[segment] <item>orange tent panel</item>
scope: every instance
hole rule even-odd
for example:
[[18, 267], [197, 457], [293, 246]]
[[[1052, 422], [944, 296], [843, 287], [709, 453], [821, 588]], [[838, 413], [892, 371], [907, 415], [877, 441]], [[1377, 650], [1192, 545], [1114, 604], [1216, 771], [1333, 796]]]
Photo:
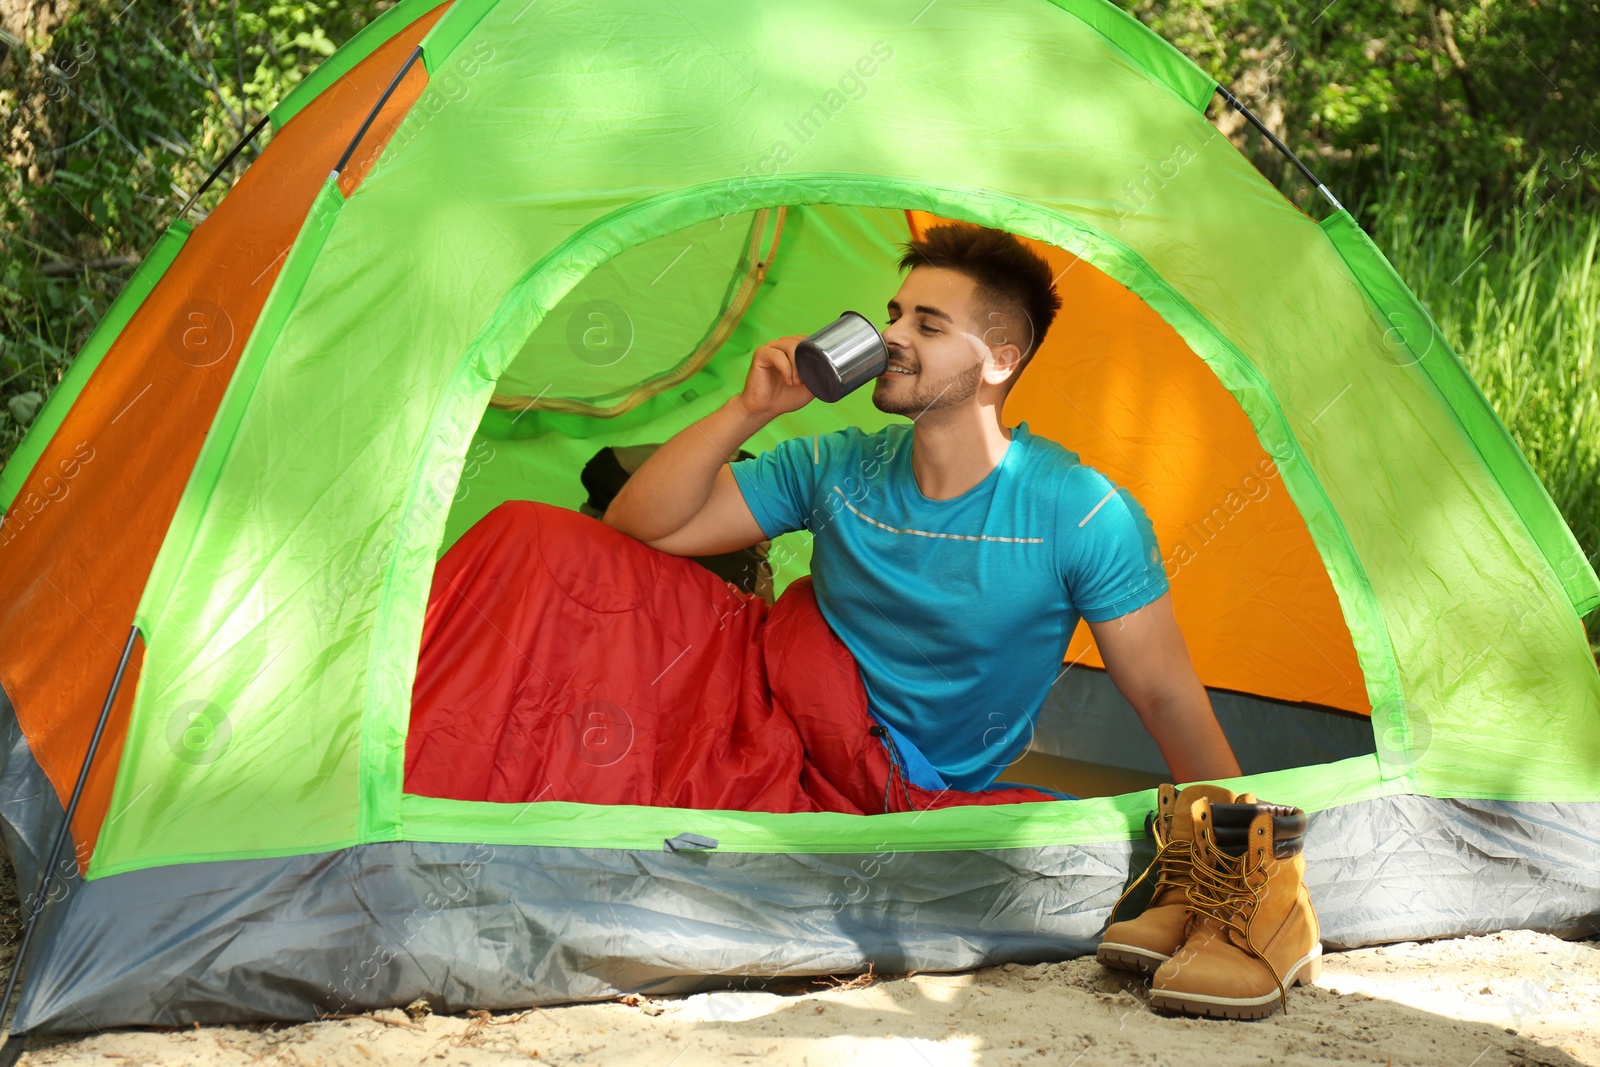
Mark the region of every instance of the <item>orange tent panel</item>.
[[[214, 212], [195, 228], [178, 255], [103, 358], [16, 496], [0, 546], [0, 675], [33, 752], [65, 805], [74, 785], [147, 578], [241, 351], [320, 187], [385, 87], [447, 5], [442, 5], [405, 28], [324, 91], [280, 131]], [[143, 654], [133, 656], [73, 825], [79, 861], [86, 865], [107, 810]], [[104, 551], [113, 536], [118, 551]]]

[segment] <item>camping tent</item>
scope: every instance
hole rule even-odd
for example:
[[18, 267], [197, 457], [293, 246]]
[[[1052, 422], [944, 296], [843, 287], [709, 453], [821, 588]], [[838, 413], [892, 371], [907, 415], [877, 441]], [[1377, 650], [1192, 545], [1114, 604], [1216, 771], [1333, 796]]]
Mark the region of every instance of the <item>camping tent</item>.
[[[1105, 0], [654, 4], [400, 0], [276, 107], [271, 141], [207, 218], [173, 223], [144, 259], [0, 477], [0, 678], [10, 708], [0, 814], [27, 901], [71, 799], [70, 845], [37, 926], [15, 1028], [29, 1030], [307, 1016], [429, 999], [437, 1008], [504, 1007], [725, 984], [744, 976], [962, 967], [1091, 951], [1113, 901], [1150, 853], [1141, 828], [1151, 793], [874, 816], [474, 803], [404, 793], [401, 768], [422, 617], [434, 560], [477, 518], [510, 497], [577, 506], [581, 465], [603, 445], [662, 441], [735, 391], [760, 340], [815, 328], [851, 306], [875, 315], [896, 285], [895, 245], [939, 217], [999, 226], [1035, 243], [1058, 265], [1066, 309], [1006, 409], [1131, 489], [1153, 517], [1194, 661], [1249, 764], [1248, 789], [1312, 811], [1307, 874], [1330, 946], [1528, 926], [1571, 934], [1593, 929], [1600, 849], [1591, 832], [1600, 798], [1600, 683], [1579, 619], [1600, 601], [1600, 584], [1539, 482], [1429, 317], [1345, 211], [1313, 220], [1262, 178], [1204, 116], [1217, 86], [1175, 50]], [[1080, 634], [1034, 747], [1087, 763], [1149, 770]], [[783, 418], [749, 445], [884, 419], [859, 395]], [[806, 569], [804, 534], [775, 549], [781, 587]]]

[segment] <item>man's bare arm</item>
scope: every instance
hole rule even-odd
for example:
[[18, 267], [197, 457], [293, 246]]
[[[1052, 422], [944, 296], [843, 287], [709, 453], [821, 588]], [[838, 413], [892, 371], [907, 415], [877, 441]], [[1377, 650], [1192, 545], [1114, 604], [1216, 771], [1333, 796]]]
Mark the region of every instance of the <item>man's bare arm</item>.
[[1238, 763], [1214, 715], [1208, 696], [1195, 671], [1172, 609], [1170, 592], [1139, 609], [1112, 620], [1088, 624], [1113, 683], [1133, 707], [1159, 747], [1176, 782], [1212, 781], [1241, 775]]
[[728, 467], [728, 459], [754, 434], [778, 415], [797, 409], [814, 397], [799, 380], [793, 364], [793, 348], [799, 337], [778, 339], [756, 351], [744, 390], [715, 411], [680, 431], [654, 452], [626, 482], [606, 511], [603, 522], [660, 550], [677, 555], [711, 555], [742, 549], [766, 539]]

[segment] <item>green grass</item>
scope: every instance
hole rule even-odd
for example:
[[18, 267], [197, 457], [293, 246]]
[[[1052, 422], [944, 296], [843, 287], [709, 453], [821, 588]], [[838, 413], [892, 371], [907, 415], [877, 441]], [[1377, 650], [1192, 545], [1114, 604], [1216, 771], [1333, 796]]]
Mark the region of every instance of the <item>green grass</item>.
[[[1490, 213], [1429, 180], [1398, 177], [1368, 197], [1357, 216], [1435, 318], [1538, 473], [1592, 563], [1600, 556], [1600, 213], [1571, 202], [1542, 201], [1531, 171], [1514, 203]], [[1599, 610], [1587, 619], [1591, 645], [1600, 645]]]

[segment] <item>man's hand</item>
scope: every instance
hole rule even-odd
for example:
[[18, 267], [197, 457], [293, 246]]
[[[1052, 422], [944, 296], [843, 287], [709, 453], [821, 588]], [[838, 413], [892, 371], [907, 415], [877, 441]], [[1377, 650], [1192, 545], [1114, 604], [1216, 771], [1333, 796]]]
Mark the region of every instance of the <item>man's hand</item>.
[[1112, 620], [1088, 624], [1113, 683], [1133, 707], [1157, 743], [1177, 783], [1184, 783], [1238, 777], [1241, 772], [1231, 749], [1218, 724], [1207, 695], [1196, 674], [1174, 615], [1169, 592], [1139, 609]]
[[771, 418], [797, 410], [816, 397], [799, 378], [794, 359], [794, 348], [804, 337], [796, 335], [777, 339], [757, 348], [739, 400], [751, 415]]

